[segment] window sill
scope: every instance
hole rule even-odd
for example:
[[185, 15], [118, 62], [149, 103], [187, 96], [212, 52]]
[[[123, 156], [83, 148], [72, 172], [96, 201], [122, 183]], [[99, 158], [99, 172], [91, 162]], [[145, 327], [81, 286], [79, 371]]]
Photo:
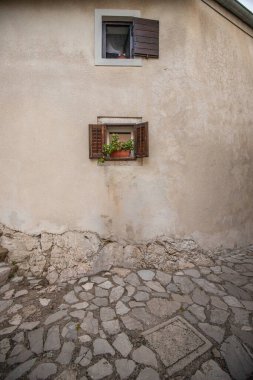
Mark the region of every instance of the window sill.
[[96, 58], [95, 61], [95, 65], [98, 66], [124, 66], [141, 67], [142, 65], [142, 60], [141, 58], [127, 59], [120, 59], [100, 58]]
[[103, 163], [97, 163], [98, 166], [142, 166], [143, 164], [143, 159], [141, 158], [127, 158], [125, 159], [108, 159]]

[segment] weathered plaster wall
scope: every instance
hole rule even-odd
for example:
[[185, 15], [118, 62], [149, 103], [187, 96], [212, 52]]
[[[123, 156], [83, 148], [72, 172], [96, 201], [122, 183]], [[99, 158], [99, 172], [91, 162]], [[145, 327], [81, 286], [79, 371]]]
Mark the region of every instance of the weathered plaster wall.
[[[0, 222], [12, 228], [31, 233], [49, 232], [56, 233], [71, 229], [95, 231], [105, 237], [111, 236], [132, 241], [140, 241], [164, 234], [181, 238], [192, 237], [205, 246], [212, 247], [222, 244], [226, 246], [243, 245], [252, 241], [253, 231], [253, 127], [253, 106], [252, 102], [253, 80], [253, 39], [223, 18], [199, 0], [93, 1], [5, 1], [0, 3]], [[140, 9], [142, 17], [160, 19], [160, 60], [143, 60], [143, 67], [110, 67], [94, 66], [94, 8]], [[142, 117], [150, 123], [150, 157], [144, 160], [143, 166], [112, 166], [100, 167], [88, 158], [88, 124], [95, 122], [99, 115]]]

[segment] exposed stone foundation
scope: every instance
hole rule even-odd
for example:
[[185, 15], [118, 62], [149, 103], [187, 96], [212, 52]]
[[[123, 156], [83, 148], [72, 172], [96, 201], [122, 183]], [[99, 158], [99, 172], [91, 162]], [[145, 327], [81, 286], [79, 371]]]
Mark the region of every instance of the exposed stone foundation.
[[103, 239], [95, 233], [89, 232], [70, 231], [60, 234], [41, 233], [40, 235], [31, 235], [16, 231], [0, 224], [0, 230], [2, 233], [0, 240], [1, 245], [9, 250], [8, 259], [9, 263], [17, 265], [21, 273], [25, 275], [45, 276], [51, 284], [57, 281], [63, 281], [92, 272], [96, 273], [104, 270], [108, 270], [113, 266], [129, 268], [153, 268], [162, 270], [168, 272], [172, 270], [190, 268], [196, 265], [211, 265], [213, 252], [205, 251], [194, 241], [189, 239], [179, 240], [175, 240], [165, 236], [160, 237], [141, 245], [131, 245]]

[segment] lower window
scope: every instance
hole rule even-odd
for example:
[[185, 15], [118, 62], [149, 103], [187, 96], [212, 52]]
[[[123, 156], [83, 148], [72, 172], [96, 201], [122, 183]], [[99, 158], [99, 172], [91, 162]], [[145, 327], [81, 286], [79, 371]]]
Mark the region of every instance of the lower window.
[[149, 153], [148, 140], [148, 122], [140, 122], [142, 123], [130, 124], [89, 124], [89, 156], [91, 159], [116, 160], [132, 160], [141, 157], [148, 157]]

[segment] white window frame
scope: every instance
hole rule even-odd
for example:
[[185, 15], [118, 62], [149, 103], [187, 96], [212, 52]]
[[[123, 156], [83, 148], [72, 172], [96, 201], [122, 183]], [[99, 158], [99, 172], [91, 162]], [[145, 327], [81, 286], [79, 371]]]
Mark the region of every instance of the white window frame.
[[105, 58], [102, 57], [102, 25], [103, 17], [118, 17], [120, 22], [125, 17], [140, 17], [140, 10], [133, 10], [111, 9], [95, 9], [95, 65], [114, 66], [142, 66], [142, 58], [117, 59]]

